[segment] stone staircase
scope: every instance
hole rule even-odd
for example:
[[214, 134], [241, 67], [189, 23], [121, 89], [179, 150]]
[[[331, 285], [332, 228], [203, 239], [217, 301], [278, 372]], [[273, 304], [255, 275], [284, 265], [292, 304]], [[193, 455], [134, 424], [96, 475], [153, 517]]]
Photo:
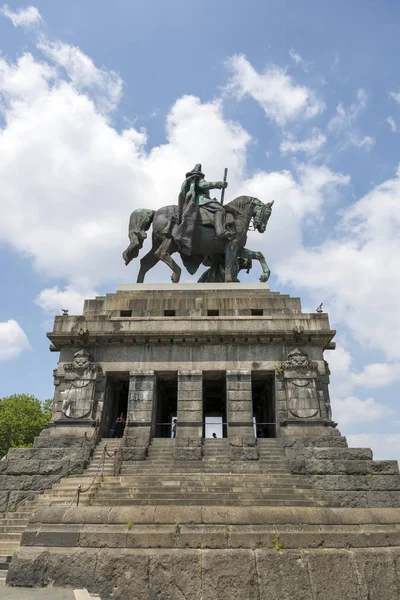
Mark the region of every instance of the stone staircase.
[[89, 465], [82, 475], [76, 475], [63, 479], [39, 496], [36, 501], [36, 506], [70, 505], [75, 501], [78, 485], [84, 490], [92, 484], [90, 491], [81, 494], [80, 498], [79, 505], [86, 506], [91, 504], [92, 498], [97, 491], [100, 485], [100, 476], [91, 484], [96, 474], [101, 475], [101, 465], [104, 447], [106, 444], [107, 450], [105, 458], [103, 471], [104, 477], [112, 477], [114, 472], [114, 449], [118, 448], [121, 440], [117, 438], [102, 438], [96, 447]]
[[[150, 446], [146, 461], [128, 462], [123, 464], [120, 475], [114, 477], [114, 449], [119, 446], [120, 440], [103, 438], [96, 447], [91, 461], [84, 474], [64, 478], [36, 498], [34, 502], [28, 503], [15, 512], [8, 512], [0, 521], [0, 585], [4, 584], [9, 562], [20, 543], [21, 536], [34, 510], [43, 506], [69, 506], [75, 503], [78, 484], [84, 490], [91, 484], [90, 491], [81, 495], [79, 506], [177, 505], [276, 506], [338, 506], [327, 493], [314, 489], [303, 476], [292, 475], [284, 452], [275, 439], [258, 439], [259, 461], [230, 461], [228, 439], [208, 439], [204, 441], [202, 461], [175, 461], [173, 455], [173, 439], [155, 438]], [[95, 475], [101, 473], [100, 467], [105, 443], [108, 455], [105, 459], [103, 480], [97, 479], [92, 483]]]
[[[99, 467], [102, 459], [104, 445], [107, 444], [107, 450], [111, 457], [105, 455], [104, 476], [113, 476], [114, 460], [113, 456], [114, 448], [119, 447], [120, 439], [109, 439], [103, 438], [98, 444], [95, 450], [91, 461], [84, 475], [66, 477], [38, 496], [34, 501], [28, 502], [14, 512], [7, 512], [0, 520], [0, 586], [4, 585], [9, 564], [12, 556], [20, 544], [21, 536], [27, 525], [32, 514], [38, 507], [55, 505], [68, 506], [75, 502], [78, 485], [85, 489], [90, 485], [96, 473], [100, 473]], [[81, 496], [79, 505], [90, 506], [92, 498], [99, 486], [99, 481], [96, 480], [90, 491]]]
[[15, 512], [7, 512], [0, 520], [0, 586], [4, 586], [9, 564], [14, 553], [20, 544], [21, 535], [27, 525], [32, 512], [28, 509], [22, 509]]
[[145, 461], [125, 463], [118, 478], [105, 478], [92, 500], [92, 505], [217, 505], [260, 506], [331, 506], [335, 505], [324, 492], [315, 489], [301, 476], [292, 475], [283, 450], [274, 439], [261, 439], [259, 445], [260, 461], [230, 461], [228, 439], [206, 439], [204, 445], [203, 461], [173, 461], [173, 439], [154, 439], [149, 449], [148, 457]]

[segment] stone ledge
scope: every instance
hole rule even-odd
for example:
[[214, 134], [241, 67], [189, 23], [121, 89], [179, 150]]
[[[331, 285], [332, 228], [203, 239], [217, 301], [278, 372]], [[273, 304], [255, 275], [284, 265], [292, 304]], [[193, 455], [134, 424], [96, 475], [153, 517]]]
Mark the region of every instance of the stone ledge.
[[364, 525], [368, 524], [381, 525], [396, 525], [400, 528], [400, 508], [335, 508], [313, 507], [242, 507], [220, 506], [147, 506], [97, 507], [43, 507], [34, 512], [30, 523], [58, 524], [62, 523], [79, 524], [122, 524], [130, 522], [138, 524], [169, 524], [177, 522], [181, 524], [189, 523], [212, 524], [233, 524], [256, 525], [260, 524], [285, 525], [291, 524], [298, 525]]
[[242, 548], [253, 549], [262, 548], [274, 549], [278, 537], [281, 549], [316, 548], [335, 548], [400, 547], [400, 529], [395, 525], [293, 525], [219, 525], [181, 524], [177, 521], [173, 524], [136, 524], [130, 521], [122, 525], [78, 525], [74, 524], [54, 525], [35, 524], [29, 526], [22, 536], [21, 546], [108, 548], [218, 548], [223, 549]]
[[279, 547], [279, 541], [275, 537], [274, 548], [250, 549], [152, 549], [134, 548], [130, 549], [66, 548], [53, 548], [25, 547], [20, 549], [13, 558], [7, 578], [8, 585], [17, 586], [43, 587], [50, 584], [87, 589], [100, 595], [103, 600], [115, 600], [161, 598], [196, 600], [276, 598], [295, 600], [321, 598], [325, 600], [360, 599], [378, 600], [399, 598], [400, 578], [398, 567], [400, 548], [331, 549], [322, 547], [292, 550]]

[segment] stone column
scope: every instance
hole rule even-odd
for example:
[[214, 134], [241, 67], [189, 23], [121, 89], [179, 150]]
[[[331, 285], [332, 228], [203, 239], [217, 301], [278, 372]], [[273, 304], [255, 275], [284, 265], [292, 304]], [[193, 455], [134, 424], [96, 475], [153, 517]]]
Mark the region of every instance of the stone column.
[[150, 440], [154, 404], [156, 387], [156, 379], [154, 371], [130, 371], [128, 403], [128, 423], [127, 444], [132, 450], [128, 452], [130, 460], [142, 460], [146, 457]]
[[246, 370], [237, 370], [239, 371], [228, 370], [226, 374], [227, 411], [228, 433], [230, 452], [230, 456], [232, 460], [258, 460], [258, 454], [254, 432], [253, 419], [251, 372]]
[[177, 417], [177, 435], [175, 440], [174, 457], [179, 460], [200, 460], [202, 456], [203, 407], [203, 382], [202, 371], [178, 371], [178, 378]]

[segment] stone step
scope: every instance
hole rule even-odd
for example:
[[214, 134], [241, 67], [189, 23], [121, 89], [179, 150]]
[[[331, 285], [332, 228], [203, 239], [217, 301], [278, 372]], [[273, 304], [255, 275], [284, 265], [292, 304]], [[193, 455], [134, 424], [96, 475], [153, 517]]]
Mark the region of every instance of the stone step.
[[[118, 489], [122, 491], [127, 490], [189, 490], [198, 490], [202, 491], [206, 489], [214, 490], [243, 489], [249, 490], [270, 489], [289, 489], [314, 490], [311, 484], [297, 484], [289, 481], [281, 482], [269, 481], [257, 483], [255, 482], [200, 482], [193, 484], [190, 482], [181, 482], [170, 484], [167, 482], [158, 482], [154, 481], [146, 484], [130, 483], [115, 484], [114, 486], [106, 485], [100, 487], [98, 491]], [[322, 490], [315, 490], [317, 493]]]
[[194, 494], [171, 494], [162, 494], [161, 492], [157, 494], [149, 494], [143, 493], [135, 494], [131, 494], [124, 496], [120, 494], [117, 496], [110, 494], [99, 494], [94, 500], [96, 503], [100, 501], [107, 502], [112, 505], [117, 500], [152, 500], [156, 504], [165, 500], [175, 500], [180, 503], [181, 499], [188, 500], [195, 499], [200, 505], [205, 500], [215, 500], [216, 504], [225, 500], [236, 500], [239, 502], [242, 500], [273, 500], [279, 503], [288, 500], [295, 500], [300, 499], [306, 501], [312, 499], [303, 496], [302, 494], [293, 492], [291, 493], [273, 494], [269, 493], [261, 494], [247, 493], [237, 494], [230, 493]]
[[[226, 501], [218, 500], [217, 504], [215, 499], [210, 500], [198, 499], [193, 499], [179, 498], [179, 505], [202, 506], [200, 505], [215, 506], [223, 506], [227, 505], [232, 506], [303, 506], [312, 507], [317, 505], [316, 503], [309, 500], [286, 500], [278, 503], [274, 500], [258, 499], [257, 500], [251, 499], [238, 501], [238, 499]], [[113, 503], [115, 505], [125, 506], [134, 505], [153, 505], [154, 503], [153, 499], [145, 500], [127, 499], [127, 500], [116, 498]], [[176, 499], [159, 499], [157, 505], [176, 505], [177, 503]], [[95, 500], [92, 506], [108, 506], [108, 504], [102, 504], [100, 500], [99, 501]]]
[[5, 532], [1, 534], [0, 540], [1, 542], [5, 541], [9, 541], [11, 542], [15, 541], [19, 541], [20, 537], [20, 533], [18, 532]]
[[8, 533], [20, 533], [25, 530], [26, 526], [27, 525], [2, 525], [0, 522], [0, 532], [1, 534]]

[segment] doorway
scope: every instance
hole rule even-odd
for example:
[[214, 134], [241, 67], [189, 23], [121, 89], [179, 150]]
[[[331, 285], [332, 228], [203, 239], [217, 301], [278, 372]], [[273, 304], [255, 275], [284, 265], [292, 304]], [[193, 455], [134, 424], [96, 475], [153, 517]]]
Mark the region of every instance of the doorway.
[[103, 409], [102, 428], [102, 437], [112, 437], [115, 429], [115, 424], [118, 417], [122, 412], [126, 420], [128, 407], [129, 381], [129, 373], [107, 373], [107, 381], [105, 395], [105, 400]]
[[276, 427], [275, 423], [276, 419], [274, 387], [274, 374], [267, 372], [258, 372], [252, 372], [252, 390], [253, 412], [253, 420], [255, 433], [255, 437], [260, 438], [276, 438]]
[[157, 373], [156, 398], [156, 404], [154, 412], [152, 432], [154, 437], [161, 438], [172, 438], [173, 421], [177, 416], [177, 397], [178, 389], [177, 372], [166, 372], [164, 373]]
[[223, 372], [203, 372], [203, 437], [206, 438], [227, 438], [226, 395], [226, 374], [224, 370]]

